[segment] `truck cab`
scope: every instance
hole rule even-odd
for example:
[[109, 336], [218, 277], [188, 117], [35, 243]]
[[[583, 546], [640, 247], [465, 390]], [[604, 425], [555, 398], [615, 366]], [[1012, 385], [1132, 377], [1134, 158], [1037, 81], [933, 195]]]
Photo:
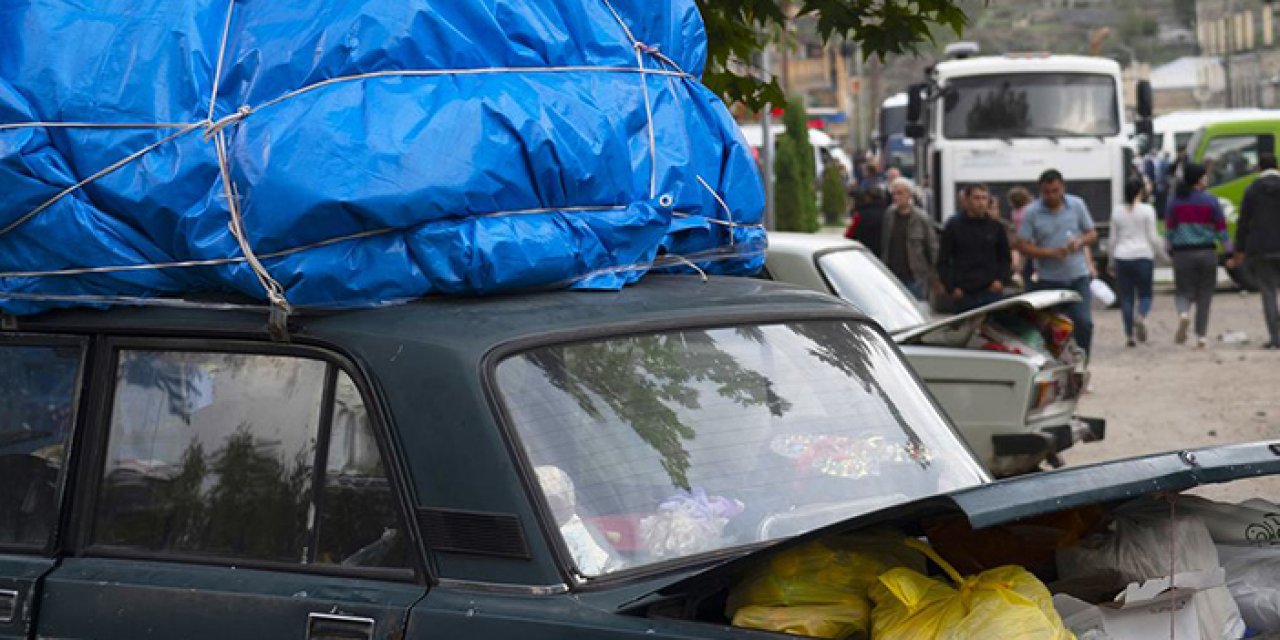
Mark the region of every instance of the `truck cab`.
[[[1048, 169], [1057, 169], [1065, 176], [1068, 192], [1085, 200], [1102, 237], [1107, 237], [1113, 205], [1121, 201], [1124, 182], [1133, 172], [1134, 151], [1127, 139], [1120, 66], [1114, 60], [1092, 57], [1042, 54], [1015, 54], [947, 60], [934, 65], [926, 83], [914, 86], [908, 97], [917, 104], [908, 110], [925, 179], [932, 189], [932, 213], [940, 223], [958, 210], [957, 193], [966, 184], [984, 183], [1003, 204], [1010, 189], [1021, 186], [1036, 194], [1039, 174]], [[1102, 259], [1102, 245], [1095, 248], [1095, 257]], [[1148, 101], [1138, 112], [1149, 113]]]

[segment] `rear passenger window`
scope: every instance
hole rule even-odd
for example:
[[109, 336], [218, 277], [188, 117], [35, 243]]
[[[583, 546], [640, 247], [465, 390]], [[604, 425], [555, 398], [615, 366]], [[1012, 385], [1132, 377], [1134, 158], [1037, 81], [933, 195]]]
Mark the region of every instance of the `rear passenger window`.
[[68, 438], [74, 425], [78, 382], [82, 355], [81, 347], [21, 346], [0, 345], [0, 422], [0, 545], [45, 547], [58, 519], [58, 497], [66, 464]]
[[332, 428], [325, 471], [324, 490], [320, 496], [319, 511], [321, 518], [317, 562], [366, 567], [406, 567], [406, 542], [396, 514], [396, 507], [387, 474], [372, 431], [369, 414], [356, 386], [345, 373], [340, 373], [336, 385]]
[[101, 492], [98, 501], [93, 539], [96, 544], [176, 555], [202, 555], [248, 560], [364, 566], [405, 566], [405, 551], [392, 494], [362, 399], [351, 380], [326, 362], [298, 357], [215, 353], [125, 351], [120, 353]]
[[312, 476], [327, 365], [323, 362], [287, 357], [228, 354], [125, 352], [120, 355], [102, 493], [99, 501], [95, 543], [165, 551], [221, 555], [262, 560], [301, 561], [306, 547]]

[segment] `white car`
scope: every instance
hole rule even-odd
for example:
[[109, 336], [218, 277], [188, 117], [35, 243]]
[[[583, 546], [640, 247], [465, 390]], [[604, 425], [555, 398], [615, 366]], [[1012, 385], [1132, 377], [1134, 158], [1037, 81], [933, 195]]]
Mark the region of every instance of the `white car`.
[[[1081, 299], [1072, 291], [1042, 291], [1023, 294], [962, 314], [935, 320], [890, 271], [864, 246], [837, 236], [771, 233], [765, 277], [837, 296], [863, 311], [893, 336], [908, 360], [957, 427], [977, 457], [997, 476], [1015, 475], [1035, 469], [1043, 462], [1059, 465], [1058, 453], [1078, 442], [1102, 439], [1106, 424], [1101, 420], [1076, 417], [1077, 400], [1088, 380], [1084, 357], [1058, 317], [1046, 310]], [[1048, 327], [1059, 327], [1052, 345], [1045, 337]]]

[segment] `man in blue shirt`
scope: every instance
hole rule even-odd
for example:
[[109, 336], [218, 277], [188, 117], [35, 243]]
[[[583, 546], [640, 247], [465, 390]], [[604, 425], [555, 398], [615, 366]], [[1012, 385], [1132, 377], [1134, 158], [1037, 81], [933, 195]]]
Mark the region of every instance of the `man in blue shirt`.
[[1088, 208], [1082, 198], [1067, 194], [1062, 174], [1056, 170], [1050, 169], [1041, 174], [1039, 180], [1040, 198], [1028, 206], [1019, 233], [1018, 251], [1037, 260], [1039, 278], [1034, 288], [1038, 290], [1051, 289], [1067, 289], [1079, 292], [1082, 302], [1067, 306], [1065, 310], [1074, 323], [1076, 342], [1088, 353], [1091, 349], [1093, 326], [1091, 314], [1090, 270], [1085, 249], [1097, 241], [1098, 236]]

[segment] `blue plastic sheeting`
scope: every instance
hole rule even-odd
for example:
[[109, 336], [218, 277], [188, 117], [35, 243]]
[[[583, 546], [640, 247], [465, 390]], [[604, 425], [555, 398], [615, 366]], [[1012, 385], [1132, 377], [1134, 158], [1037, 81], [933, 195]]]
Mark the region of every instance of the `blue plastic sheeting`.
[[[309, 0], [100, 0], [32, 0], [0, 4], [0, 310], [23, 315], [59, 306], [112, 304], [125, 300], [225, 290], [265, 300], [265, 283], [278, 282], [290, 304], [306, 307], [361, 307], [439, 294], [468, 295], [537, 287], [617, 288], [635, 281], [664, 253], [681, 254], [711, 273], [752, 274], [763, 264], [762, 192], [754, 161], [724, 105], [698, 82], [705, 60], [705, 32], [692, 0], [373, 0], [352, 3]], [[230, 192], [238, 206], [246, 241], [267, 272], [255, 273], [233, 231]], [[225, 165], [219, 164], [218, 140], [225, 140]]]

